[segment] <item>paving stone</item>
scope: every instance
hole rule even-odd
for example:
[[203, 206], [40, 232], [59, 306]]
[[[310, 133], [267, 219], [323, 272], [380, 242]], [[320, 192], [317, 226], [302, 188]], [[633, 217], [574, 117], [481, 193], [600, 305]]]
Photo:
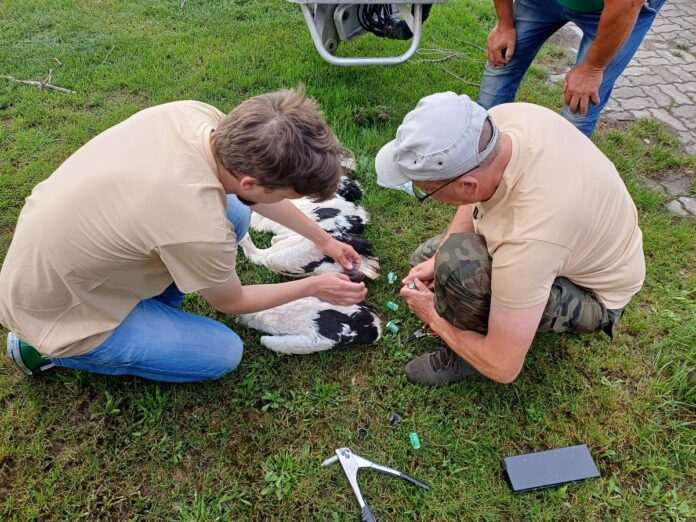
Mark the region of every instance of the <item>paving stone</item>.
[[661, 193], [665, 193], [665, 189], [660, 183], [648, 178], [645, 179], [646, 184], [649, 188], [655, 192]]
[[658, 30], [663, 33], [679, 32], [683, 32], [680, 26], [670, 21], [661, 23], [658, 24], [657, 20], [659, 20], [659, 16], [653, 24], [656, 30]]
[[620, 102], [622, 107], [626, 110], [632, 111], [635, 110], [643, 110], [651, 108], [657, 108], [656, 102], [652, 98], [645, 96], [640, 97], [628, 98], [624, 99]]
[[692, 197], [680, 197], [679, 200], [686, 211], [695, 216], [696, 216], [696, 198]]
[[653, 89], [655, 88], [649, 90], [649, 94], [651, 97], [656, 102], [659, 107], [669, 107], [673, 102], [672, 98], [659, 89]]
[[623, 73], [624, 76], [637, 76], [650, 75], [654, 73], [650, 68], [642, 66], [632, 66], [625, 69]]
[[612, 93], [612, 98], [619, 99], [624, 99], [629, 98], [647, 96], [643, 88], [635, 86], [620, 86], [622, 87], [615, 88]]
[[683, 105], [672, 110], [672, 115], [681, 119], [681, 118], [689, 120], [696, 122], [696, 105], [690, 103], [687, 105]]
[[669, 178], [661, 181], [660, 183], [671, 196], [682, 196], [689, 195], [692, 181], [691, 177], [685, 174], [676, 174]]
[[637, 61], [641, 61], [646, 58], [653, 58], [658, 57], [658, 55], [654, 50], [650, 50], [642, 48], [639, 48], [634, 55], [633, 59]]
[[613, 98], [608, 101], [606, 107], [605, 105], [604, 111], [611, 112], [621, 111], [625, 110], [623, 108], [618, 101]]
[[[671, 75], [676, 77], [680, 82], [696, 82], [696, 75], [695, 75], [688, 71], [682, 66], [680, 67], [676, 67], [672, 68], [674, 71]], [[664, 69], [662, 72], [665, 73]]]
[[658, 109], [652, 108], [650, 111], [653, 117], [658, 120], [678, 130], [684, 131], [686, 129], [682, 123], [678, 120], [669, 114], [665, 109], [659, 108]]
[[673, 62], [663, 57], [651, 57], [645, 58], [640, 59], [641, 66], [658, 66], [669, 65]]
[[635, 76], [631, 80], [634, 85], [647, 86], [653, 86], [658, 85], [664, 83], [665, 80], [659, 76], [652, 74], [645, 74], [647, 75]]
[[691, 99], [687, 96], [681, 92], [673, 85], [670, 84], [664, 85], [665, 84], [657, 86], [660, 90], [672, 98], [678, 105], [687, 104], [691, 104]]
[[685, 211], [680, 202], [676, 200], [672, 200], [666, 204], [666, 207], [669, 212], [676, 214], [680, 216], [687, 216], [688, 214], [686, 210]]

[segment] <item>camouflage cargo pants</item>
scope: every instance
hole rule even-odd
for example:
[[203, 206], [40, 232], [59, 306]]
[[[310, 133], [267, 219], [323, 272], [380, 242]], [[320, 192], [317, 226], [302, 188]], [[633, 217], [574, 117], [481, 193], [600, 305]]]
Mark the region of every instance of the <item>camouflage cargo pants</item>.
[[[490, 296], [491, 260], [483, 237], [477, 234], [458, 233], [451, 235], [438, 251], [442, 235], [435, 236], [418, 247], [409, 260], [413, 266], [430, 258], [437, 252], [435, 263], [435, 308], [439, 315], [458, 328], [486, 333], [490, 308]], [[553, 282], [548, 300], [537, 331], [562, 333], [567, 332], [586, 333], [601, 330], [613, 337], [623, 310], [607, 310], [592, 291], [578, 286], [566, 278], [558, 277]]]

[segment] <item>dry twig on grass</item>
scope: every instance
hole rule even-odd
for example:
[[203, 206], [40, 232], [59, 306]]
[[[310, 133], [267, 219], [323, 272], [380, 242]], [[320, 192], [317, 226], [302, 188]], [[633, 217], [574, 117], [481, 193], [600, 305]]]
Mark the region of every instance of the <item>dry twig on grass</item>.
[[9, 75], [0, 75], [0, 77], [7, 79], [14, 82], [23, 84], [35, 86], [42, 89], [47, 89], [54, 90], [58, 92], [76, 94], [76, 91], [57, 86], [50, 83], [52, 79], [52, 69], [50, 69], [48, 74], [44, 80], [37, 81], [35, 80], [21, 80]]
[[420, 56], [424, 56], [424, 58], [418, 58], [414, 60], [417, 63], [428, 63], [443, 62], [455, 58], [462, 58], [468, 56], [466, 53], [448, 49], [430, 48], [423, 48], [417, 50], [416, 54]]
[[473, 86], [478, 87], [481, 86], [477, 83], [470, 81], [463, 77], [461, 77], [457, 75], [451, 71], [440, 65], [440, 69], [449, 74], [455, 78], [467, 84]]
[[107, 61], [114, 50], [115, 49], [115, 45], [112, 45], [111, 47], [106, 54], [105, 58], [103, 60], [100, 65], [104, 65]]

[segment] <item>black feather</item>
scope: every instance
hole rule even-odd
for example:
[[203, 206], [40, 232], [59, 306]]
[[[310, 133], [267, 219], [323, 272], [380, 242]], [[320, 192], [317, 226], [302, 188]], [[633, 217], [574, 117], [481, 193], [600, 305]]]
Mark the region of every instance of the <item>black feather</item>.
[[[369, 307], [363, 303], [359, 305], [359, 310], [353, 314], [349, 315], [331, 309], [323, 310], [318, 313], [318, 317], [315, 321], [320, 335], [334, 341], [334, 348], [343, 348], [353, 346], [367, 345], [376, 341], [379, 336], [378, 328], [376, 327], [373, 313]], [[349, 328], [354, 335], [345, 335], [342, 333], [344, 329], [344, 325], [348, 325]]]
[[363, 194], [361, 189], [358, 183], [354, 180], [350, 178], [343, 176], [340, 180], [337, 191], [338, 195], [347, 201], [351, 202], [355, 202], [361, 199]]

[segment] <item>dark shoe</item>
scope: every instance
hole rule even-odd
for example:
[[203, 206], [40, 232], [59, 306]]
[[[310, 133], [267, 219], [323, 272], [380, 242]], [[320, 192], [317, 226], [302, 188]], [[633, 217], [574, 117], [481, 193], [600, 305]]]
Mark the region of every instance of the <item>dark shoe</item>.
[[428, 386], [447, 384], [457, 382], [469, 376], [476, 375], [480, 373], [449, 348], [445, 346], [442, 350], [423, 355], [409, 362], [405, 367], [405, 373], [410, 383]]
[[35, 373], [39, 373], [45, 371], [54, 366], [50, 359], [39, 352], [34, 348], [20, 339], [14, 332], [9, 332], [7, 338], [7, 352], [8, 356], [23, 373], [30, 376]]

